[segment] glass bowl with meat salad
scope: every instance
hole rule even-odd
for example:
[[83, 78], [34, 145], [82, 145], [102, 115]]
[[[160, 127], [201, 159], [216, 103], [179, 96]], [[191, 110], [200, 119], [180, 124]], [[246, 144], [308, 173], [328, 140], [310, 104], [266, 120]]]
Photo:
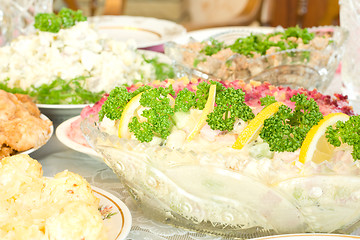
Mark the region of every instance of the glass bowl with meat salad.
[[165, 47], [165, 52], [172, 60], [178, 76], [187, 75], [210, 79], [232, 80], [240, 79], [248, 82], [250, 79], [262, 82], [267, 80], [274, 85], [286, 85], [294, 88], [302, 87], [324, 91], [333, 78], [339, 63], [342, 52], [342, 47], [347, 35], [345, 30], [336, 26], [328, 26], [302, 29], [298, 27], [293, 27], [285, 29], [275, 28], [271, 33], [267, 28], [265, 33], [261, 33], [261, 28], [256, 32], [250, 32], [240, 28], [217, 33], [201, 41], [190, 38], [187, 43], [168, 42]]
[[268, 83], [233, 81], [211, 81], [183, 78], [176, 80], [159, 81], [146, 85], [141, 84], [113, 89], [99, 111], [93, 112], [82, 120], [81, 129], [89, 144], [101, 155], [105, 162], [118, 176], [145, 214], [153, 219], [176, 226], [227, 237], [250, 238], [276, 234], [307, 232], [335, 233], [349, 233], [358, 226], [360, 218], [360, 156], [359, 135], [355, 133], [360, 131], [360, 116], [355, 116], [345, 97], [337, 94], [333, 96], [323, 95], [316, 90], [294, 89], [272, 85]]

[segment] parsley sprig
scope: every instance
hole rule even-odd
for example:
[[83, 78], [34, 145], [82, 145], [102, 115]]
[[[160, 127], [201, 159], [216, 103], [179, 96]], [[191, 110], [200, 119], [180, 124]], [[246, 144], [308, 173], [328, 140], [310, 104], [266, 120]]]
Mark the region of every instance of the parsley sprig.
[[350, 116], [349, 120], [345, 122], [339, 121], [336, 123], [335, 127], [331, 126], [328, 127], [326, 131], [326, 137], [328, 141], [328, 142], [337, 147], [338, 147], [343, 143], [345, 143], [353, 147], [353, 150], [352, 155], [354, 160], [360, 160], [360, 115], [356, 115], [358, 116]]
[[[303, 94], [298, 94], [291, 97], [290, 100], [295, 103], [295, 109], [293, 110], [289, 107], [285, 105], [280, 105], [278, 112], [271, 117], [265, 120], [263, 127], [260, 133], [260, 137], [269, 144], [271, 151], [285, 152], [283, 151], [293, 152], [300, 148], [307, 134], [312, 126], [316, 125], [323, 117], [322, 113], [319, 111], [319, 107], [314, 99], [309, 99]], [[270, 97], [263, 102], [271, 101]]]
[[58, 14], [50, 13], [40, 13], [35, 16], [35, 20], [34, 27], [42, 31], [56, 33], [60, 31], [60, 29], [64, 29], [69, 28], [73, 26], [78, 22], [85, 21], [87, 20], [86, 16], [83, 15], [81, 10], [74, 11], [70, 9], [66, 8], [62, 8], [59, 12]]

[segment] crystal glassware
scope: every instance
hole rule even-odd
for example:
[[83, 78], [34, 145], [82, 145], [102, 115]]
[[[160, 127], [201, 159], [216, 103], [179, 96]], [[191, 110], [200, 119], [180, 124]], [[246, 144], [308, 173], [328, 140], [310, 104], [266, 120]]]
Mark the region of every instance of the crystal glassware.
[[36, 14], [41, 13], [52, 12], [52, 8], [53, 0], [0, 0], [0, 46], [4, 45], [8, 43], [13, 39], [20, 35], [28, 34], [30, 32], [34, 30], [33, 23], [34, 25], [34, 18]]
[[[330, 36], [330, 43], [323, 49], [312, 48], [306, 49], [294, 49], [276, 52], [258, 57], [251, 58], [238, 54], [234, 54], [227, 58], [222, 59], [205, 55], [199, 51], [195, 51], [187, 46], [192, 44], [194, 40], [189, 39], [187, 44], [180, 44], [173, 42], [165, 43], [165, 54], [173, 60], [173, 64], [178, 77], [185, 75], [209, 79], [234, 80], [240, 79], [246, 81], [254, 80], [262, 82], [267, 81], [274, 85], [278, 85], [289, 86], [293, 88], [303, 87], [310, 90], [315, 88], [320, 91], [324, 92], [332, 81], [342, 55], [342, 47], [348, 33], [342, 28], [335, 26], [325, 26], [321, 27], [308, 28], [309, 32], [315, 33], [315, 35], [322, 36], [326, 35]], [[208, 37], [227, 43], [231, 43], [237, 38], [259, 33], [239, 29], [227, 31]], [[275, 33], [279, 29], [274, 29]]]
[[[304, 165], [304, 171], [298, 171], [299, 160], [286, 164], [282, 160], [274, 158], [270, 164], [256, 165], [255, 159], [244, 160], [240, 154], [213, 154], [205, 149], [197, 151], [173, 150], [164, 146], [151, 145], [133, 140], [122, 139], [115, 135], [110, 135], [100, 129], [97, 114], [86, 118], [81, 122], [81, 129], [88, 142], [101, 156], [105, 162], [117, 175], [146, 216], [158, 221], [180, 227], [226, 237], [253, 238], [276, 234], [308, 232], [313, 233], [352, 233], [360, 224], [360, 164], [348, 156], [337, 162], [325, 162], [319, 165], [310, 163]], [[234, 163], [245, 162], [244, 168], [237, 170], [223, 166], [223, 162]]]

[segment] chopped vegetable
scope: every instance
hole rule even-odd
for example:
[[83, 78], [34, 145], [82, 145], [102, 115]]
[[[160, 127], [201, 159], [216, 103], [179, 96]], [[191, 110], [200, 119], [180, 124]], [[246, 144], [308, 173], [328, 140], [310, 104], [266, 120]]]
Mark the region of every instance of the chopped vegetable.
[[60, 31], [60, 29], [70, 28], [76, 24], [76, 22], [86, 21], [88, 19], [83, 15], [81, 10], [74, 11], [70, 9], [66, 8], [62, 8], [58, 14], [57, 15], [53, 13], [40, 13], [35, 16], [35, 20], [34, 27], [42, 31], [56, 33]]
[[317, 124], [323, 117], [322, 113], [319, 111], [319, 107], [313, 99], [308, 100], [306, 96], [302, 94], [297, 94], [290, 98], [291, 102], [295, 102], [295, 108], [294, 110], [284, 105], [280, 106], [277, 113], [264, 121], [264, 126], [260, 133], [260, 137], [269, 144], [271, 151], [285, 152], [283, 151], [293, 152], [300, 148], [308, 132], [312, 126]]
[[43, 84], [38, 87], [32, 85], [30, 89], [23, 90], [23, 89], [15, 87], [16, 88], [11, 88], [7, 86], [7, 80], [1, 83], [0, 84], [0, 89], [13, 93], [19, 93], [26, 94], [32, 97], [36, 103], [51, 104], [81, 104], [94, 103], [101, 99], [104, 92], [93, 92], [89, 91], [84, 88], [85, 82], [87, 77], [78, 77], [68, 81], [58, 78], [49, 84]]
[[335, 127], [329, 126], [326, 131], [326, 137], [329, 143], [337, 147], [338, 147], [343, 143], [345, 143], [353, 147], [353, 150], [352, 155], [354, 160], [360, 160], [360, 115], [356, 115], [358, 116], [350, 116], [349, 120], [345, 122], [338, 121]]
[[219, 42], [218, 40], [211, 38], [210, 38], [209, 42], [211, 43], [207, 45], [199, 52], [204, 54], [210, 56], [217, 53], [218, 52], [224, 48], [225, 44], [223, 42]]
[[153, 58], [148, 58], [145, 56], [143, 56], [145, 62], [152, 64], [155, 70], [156, 81], [157, 80], [161, 80], [161, 81], [169, 78], [171, 79], [175, 77], [174, 69], [168, 64], [166, 63], [160, 62], [158, 58], [157, 57]]

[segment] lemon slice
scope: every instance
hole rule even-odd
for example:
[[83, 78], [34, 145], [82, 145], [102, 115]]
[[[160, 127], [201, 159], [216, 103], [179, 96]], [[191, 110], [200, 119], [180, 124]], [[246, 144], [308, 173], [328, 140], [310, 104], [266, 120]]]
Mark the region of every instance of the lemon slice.
[[332, 113], [325, 116], [318, 124], [313, 126], [307, 134], [305, 139], [302, 144], [300, 151], [299, 160], [302, 164], [306, 162], [311, 161], [315, 163], [320, 163], [326, 160], [330, 160], [335, 148], [335, 147], [328, 142], [325, 136], [325, 133], [328, 126], [333, 126], [338, 121], [347, 121], [349, 118], [349, 116], [343, 113]]
[[206, 123], [207, 115], [211, 112], [213, 111], [215, 103], [216, 89], [216, 85], [211, 85], [209, 91], [209, 95], [207, 101], [203, 110], [200, 116], [199, 120], [195, 126], [186, 139], [187, 141], [191, 141], [200, 131], [202, 128]]
[[[125, 107], [122, 113], [121, 117], [119, 121], [118, 136], [121, 138], [128, 138], [128, 140], [131, 136], [131, 134], [128, 127], [129, 123], [132, 119], [134, 116], [138, 116], [137, 111], [138, 113], [141, 109], [145, 109], [145, 107], [141, 106], [140, 101], [142, 93], [139, 93], [130, 100]], [[170, 100], [169, 104], [170, 103], [171, 107], [174, 107], [175, 103], [175, 99], [170, 95], [166, 95]]]
[[130, 100], [126, 105], [122, 113], [121, 117], [119, 121], [118, 136], [121, 138], [130, 138], [131, 135], [129, 130], [128, 127], [129, 123], [135, 114], [142, 106], [140, 105], [140, 101], [142, 93], [139, 93]]
[[232, 147], [232, 148], [237, 149], [241, 149], [248, 143], [257, 138], [263, 125], [265, 120], [275, 114], [283, 103], [279, 102], [275, 102], [266, 107], [259, 112], [249, 123], [239, 135]]

